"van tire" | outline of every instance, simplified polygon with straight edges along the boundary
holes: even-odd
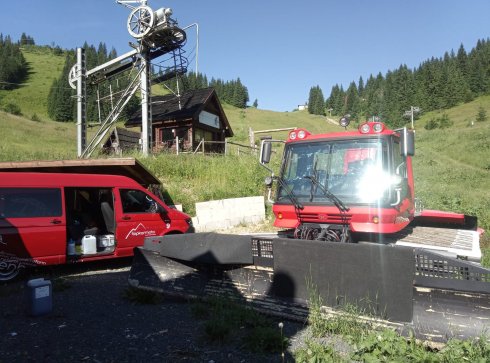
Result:
[[[21,275],[22,275],[22,269],[19,265],[12,267],[14,268],[9,268],[9,266],[4,266],[2,262],[0,260],[0,281],[2,282],[6,282],[11,281],[17,278]]]

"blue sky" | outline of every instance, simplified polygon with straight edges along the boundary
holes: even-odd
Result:
[[[439,57],[446,51],[457,50],[462,43],[467,51],[474,47],[478,39],[487,39],[490,35],[490,0],[306,0],[295,2],[287,0],[240,1],[236,0],[149,0],[148,5],[155,10],[162,7],[170,7],[181,28],[194,23],[199,23],[199,71],[211,77],[229,80],[239,78],[248,88],[251,104],[256,98],[260,108],[278,111],[290,111],[306,101],[311,87],[319,85],[327,98],[333,85],[342,84],[346,87],[361,76],[366,80],[369,75],[396,69],[403,63],[413,68],[432,56]],[[76,48],[86,41],[97,46],[101,41],[121,54],[129,51],[128,41],[133,41],[125,26],[130,10],[110,0],[2,0],[0,11],[0,32],[17,40],[23,32],[33,37],[38,45],[53,44],[66,48]],[[188,31],[187,51],[191,60],[195,54],[195,27]]]

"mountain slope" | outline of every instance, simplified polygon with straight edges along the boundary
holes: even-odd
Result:
[[[54,79],[60,76],[65,60],[64,54],[59,55],[55,55],[49,47],[29,46],[23,49],[23,54],[27,62],[29,67],[27,80],[17,88],[11,91],[0,90],[0,106],[10,103],[17,105],[24,116],[30,119],[35,115],[42,120],[48,120],[47,111],[47,97],[51,86]],[[66,87],[70,87],[67,80]]]
[[[416,122],[416,154],[414,158],[414,170],[416,186],[416,195],[424,201],[426,207],[445,210],[464,212],[468,214],[476,215],[480,218],[479,224],[488,231],[490,226],[490,119],[483,122],[470,122],[475,120],[479,107],[483,107],[490,116],[490,96],[484,96],[472,102],[454,107],[448,110],[429,113]],[[423,127],[430,119],[441,116],[445,112],[454,125],[446,129],[425,130]]]
[[[427,113],[415,122],[416,134],[416,155],[414,159],[414,170],[416,182],[416,193],[425,203],[425,207],[462,212],[478,215],[482,226],[488,230],[490,225],[490,134],[490,96],[485,96],[471,102],[446,110]],[[65,57],[53,55],[49,48],[28,48],[24,53],[31,68],[26,84],[12,91],[0,91],[0,104],[14,103],[18,105],[25,117],[20,117],[0,112],[0,161],[76,158],[76,127],[74,123],[62,123],[50,121],[47,116],[46,107],[46,100],[52,80],[60,74]],[[223,106],[235,135],[233,141],[249,146],[249,128],[255,131],[267,129],[294,127],[304,127],[313,133],[339,131],[343,129],[323,117],[311,115],[307,111],[285,112],[275,112],[252,108],[238,109],[225,104]],[[433,118],[440,117],[445,112],[454,125],[446,129],[425,130],[424,126]],[[473,122],[480,107],[484,108],[489,116],[489,120],[482,122]],[[179,185],[181,176],[178,174],[166,176],[168,183],[175,178],[175,186]],[[286,139],[287,132],[269,133],[276,139]],[[30,121],[34,113],[40,118],[40,122]],[[233,187],[230,192],[219,194],[233,196]],[[257,193],[263,193],[261,188]],[[94,129],[88,131],[93,134]]]

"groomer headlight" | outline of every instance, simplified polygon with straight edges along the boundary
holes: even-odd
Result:
[[[384,129],[384,124],[382,123],[374,123],[373,126],[373,131],[376,133],[381,133]]]
[[[365,134],[369,133],[371,129],[369,124],[368,123],[364,123],[366,124],[362,124],[359,128],[359,131],[364,134]]]
[[[295,140],[297,138],[297,134],[296,131],[292,131],[291,133],[290,131],[289,138],[291,140]]]
[[[350,123],[350,121],[348,117],[347,116],[343,116],[339,121],[340,126],[346,128]]]
[[[300,139],[304,139],[306,136],[306,134],[304,130],[300,130],[298,133],[298,138]]]

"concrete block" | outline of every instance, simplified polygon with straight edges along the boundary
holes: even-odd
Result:
[[[196,203],[196,217],[192,218],[196,231],[212,231],[218,229],[227,229],[245,223],[259,223],[265,219],[265,203],[263,195],[255,197],[235,198]]]

